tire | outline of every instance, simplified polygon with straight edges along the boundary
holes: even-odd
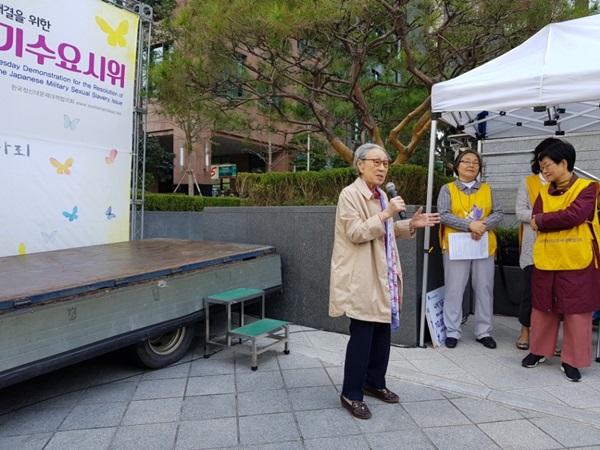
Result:
[[[194,339],[194,325],[187,325],[165,333],[155,336],[135,345],[135,353],[140,362],[146,366],[155,369],[164,367],[174,363],[183,357],[191,345]]]

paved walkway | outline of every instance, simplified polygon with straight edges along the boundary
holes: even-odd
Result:
[[[187,449],[395,449],[600,449],[600,363],[582,370],[582,382],[569,383],[559,369],[559,358],[553,358],[533,369],[521,368],[520,361],[527,353],[514,347],[519,326],[516,318],[496,316],[494,336],[500,346],[494,350],[487,349],[475,341],[467,321],[464,336],[456,348],[393,348],[387,386],[400,395],[401,403],[392,405],[365,397],[374,417],[366,421],[353,418],[339,403],[339,394],[347,336],[294,326],[291,341],[291,353],[268,352],[258,357],[258,371],[251,372],[249,357],[226,349],[204,360],[201,339],[194,350],[176,365],[155,372],[134,366],[125,354],[113,353],[0,390],[0,449],[16,450]]]

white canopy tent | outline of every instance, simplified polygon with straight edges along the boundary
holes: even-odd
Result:
[[[587,17],[548,25],[518,47],[485,64],[451,80],[435,84],[432,89],[432,113],[428,184],[426,211],[431,213],[432,205],[433,177],[438,118],[444,121],[461,131],[477,138],[480,146],[484,140],[514,137],[554,135],[560,136],[577,132],[600,131],[600,57],[600,14]],[[428,270],[428,253],[430,246],[430,229],[425,228],[420,345],[423,347]]]

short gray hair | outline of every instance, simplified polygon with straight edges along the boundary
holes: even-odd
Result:
[[[353,164],[357,177],[361,174],[357,164],[359,160],[366,158],[367,153],[371,150],[376,149],[384,151],[388,155],[384,148],[376,144],[370,143],[365,143],[360,146],[355,150],[354,155]],[[389,159],[389,154],[388,157]]]

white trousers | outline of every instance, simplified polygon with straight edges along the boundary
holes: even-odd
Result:
[[[448,252],[444,252],[443,257],[445,284],[445,295],[443,313],[444,323],[446,327],[446,336],[458,339],[462,337],[461,324],[463,317],[463,311],[462,306],[464,293],[470,276],[472,281],[472,286],[475,293],[474,311],[475,317],[475,338],[480,339],[490,335],[492,328],[494,279],[494,255],[484,259],[470,260],[450,260]]]

